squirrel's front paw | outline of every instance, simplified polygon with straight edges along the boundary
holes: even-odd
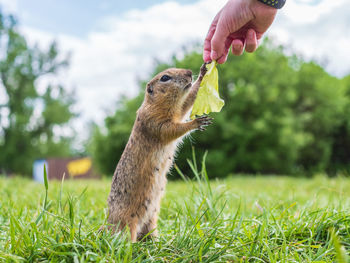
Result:
[[[207,72],[207,68],[206,65],[210,63],[211,62],[206,62],[204,63],[203,63],[200,69],[200,76],[202,79]]]
[[[212,122],[213,118],[212,118],[207,115],[202,115],[204,116],[201,116],[195,119],[196,125],[197,123],[197,129],[201,131],[204,131],[208,125],[212,124]]]

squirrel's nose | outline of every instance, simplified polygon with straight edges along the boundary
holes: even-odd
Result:
[[[191,70],[187,70],[185,74],[185,76],[192,77],[192,71]]]

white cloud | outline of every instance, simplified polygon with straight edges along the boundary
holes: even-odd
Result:
[[[296,25],[303,25],[306,23],[311,23],[315,22],[321,18],[326,14],[335,10],[340,10],[338,9],[348,1],[346,0],[339,0],[335,1],[329,0],[317,1],[309,0],[298,1],[294,0],[287,0],[285,5],[280,11],[282,14]]]
[[[276,20],[269,31],[273,35],[281,42],[287,45],[291,45],[294,49],[308,59],[314,59],[325,64],[326,70],[332,74],[341,77],[350,73],[350,21],[348,15],[350,12],[350,7],[346,0],[333,1],[332,0],[323,1],[318,5],[302,5],[298,6],[292,1],[288,1],[285,7],[278,16]],[[303,11],[304,7],[307,12]]]
[[[114,103],[121,94],[134,95],[138,92],[137,78],[147,78],[152,71],[154,58],[167,59],[184,44],[196,41],[203,41],[211,21],[219,9],[225,4],[227,0],[201,0],[193,4],[182,5],[175,2],[167,2],[153,6],[145,10],[133,10],[119,16],[106,18],[99,22],[99,31],[91,31],[85,39],[67,35],[56,35],[23,26],[22,30],[30,41],[34,42],[38,41],[45,46],[53,39],[57,39],[62,50],[72,52],[72,57],[69,69],[62,78],[67,84],[76,89],[78,97],[78,105],[83,114],[85,120],[89,118],[101,121],[105,115],[104,110],[112,112],[114,108]],[[349,22],[348,15],[350,10],[346,0],[325,0],[313,5],[309,0],[297,1],[289,0],[286,5],[280,12],[269,33],[283,43],[292,44],[296,50],[301,52],[309,58],[315,57],[321,59],[325,57],[329,59],[328,71],[339,76],[344,75],[350,71],[350,53]]]
[[[133,10],[118,17],[109,17],[100,22],[100,27],[104,30],[99,32],[90,32],[86,39],[80,39],[73,36],[63,35],[55,36],[45,32],[23,26],[22,31],[32,43],[39,41],[43,47],[48,45],[53,39],[57,39],[62,50],[72,51],[72,56],[68,74],[66,78],[66,82],[76,87],[80,109],[85,112],[85,116],[97,120],[102,120],[106,109],[114,110],[113,104],[121,94],[129,95],[135,95],[139,89],[137,80],[146,78],[153,70],[153,62],[155,58],[163,60],[167,59],[184,44],[199,41],[204,38],[211,20],[215,14],[225,2],[224,0],[217,1],[214,9],[212,1],[205,0],[195,4],[183,6],[175,2],[167,2],[149,8],[145,10]]]
[[[0,0],[0,6],[4,12],[9,13],[16,13],[18,10],[18,1],[16,0]]]

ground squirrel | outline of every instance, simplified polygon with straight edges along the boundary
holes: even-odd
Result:
[[[137,116],[128,142],[116,168],[112,181],[111,189],[108,199],[109,216],[107,221],[114,230],[121,230],[128,225],[131,235],[131,241],[141,240],[147,233],[151,237],[158,236],[156,227],[161,198],[163,196],[167,180],[166,175],[172,165],[175,152],[178,144],[183,136],[194,129],[204,130],[207,125],[211,124],[212,119],[207,116],[202,116],[188,122],[184,121],[194,103],[201,82],[206,72],[206,64],[202,65],[198,79],[192,84],[192,71],[184,69],[170,68],[158,74],[147,84],[143,103],[137,112]]]

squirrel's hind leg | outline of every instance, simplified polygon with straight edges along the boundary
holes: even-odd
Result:
[[[139,234],[138,232],[137,239],[137,240],[141,241],[146,241],[147,239],[154,238],[158,237],[157,223],[158,215],[155,213],[151,219],[143,225],[142,229]]]

